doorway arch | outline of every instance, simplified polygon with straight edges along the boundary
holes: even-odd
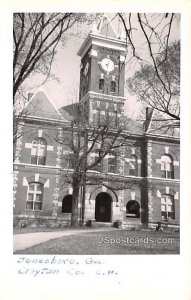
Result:
[[[133,218],[140,218],[140,206],[138,202],[134,200],[131,200],[127,202],[126,209],[126,215],[127,219],[128,217]]]
[[[102,192],[98,194],[95,200],[95,220],[98,222],[111,222],[111,212],[112,198],[109,194],[105,192]]]

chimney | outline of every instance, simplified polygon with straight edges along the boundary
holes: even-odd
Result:
[[[146,121],[148,118],[149,107],[146,107]]]
[[[28,93],[28,100],[32,99],[30,98],[35,94],[33,93]]]

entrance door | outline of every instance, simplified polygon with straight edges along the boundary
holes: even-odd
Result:
[[[98,222],[111,222],[111,207],[112,199],[110,195],[107,193],[103,192],[97,195],[99,196],[96,197],[95,212],[95,220]]]

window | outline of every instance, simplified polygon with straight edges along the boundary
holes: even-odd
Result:
[[[62,203],[62,213],[72,213],[72,195],[68,195],[64,197]]]
[[[126,209],[126,218],[140,218],[140,206],[138,202],[134,200],[131,200],[127,202]]]
[[[99,79],[99,91],[102,91],[103,93],[104,89],[104,79],[100,78],[102,79]]]
[[[116,174],[117,172],[117,157],[115,153],[113,154],[112,152],[108,157],[108,173],[112,173]]]
[[[175,219],[174,202],[174,198],[170,195],[163,195],[161,199],[161,210],[162,220],[167,220],[171,219],[173,220]]]
[[[32,144],[31,155],[31,164],[41,165],[45,165],[46,153],[46,144],[45,140],[41,138],[36,138],[38,139],[33,140]]]
[[[75,164],[74,159],[74,154],[70,152],[68,155],[67,159],[68,165],[68,169],[74,169]]]
[[[99,162],[99,158],[101,154],[100,150],[96,150],[98,151],[95,151],[94,156],[94,162],[96,162],[96,164],[92,169],[92,170],[100,172],[102,172],[102,158]]]
[[[137,156],[135,155],[131,155],[129,162],[129,175],[134,176],[138,176],[138,171]]]
[[[28,192],[27,196],[26,209],[29,210],[42,210],[42,206],[43,190],[43,184],[37,182],[35,183],[30,183],[28,187]]]
[[[111,93],[115,93],[116,89],[116,82],[112,80],[111,83],[110,89]]]
[[[174,177],[174,173],[173,162],[172,158],[168,155],[163,155],[161,158],[161,174],[162,178],[169,178],[173,179]]]

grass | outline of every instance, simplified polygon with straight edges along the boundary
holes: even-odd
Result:
[[[15,254],[45,254],[54,255],[59,254],[66,255],[71,254],[76,255],[80,254],[87,255],[95,255],[99,254],[103,255],[110,254],[179,254],[179,246],[180,240],[179,233],[171,232],[159,232],[146,230],[144,231],[111,230],[112,231],[100,232],[86,232],[82,234],[54,239],[41,244],[36,245],[32,247],[22,250],[16,251]]]

